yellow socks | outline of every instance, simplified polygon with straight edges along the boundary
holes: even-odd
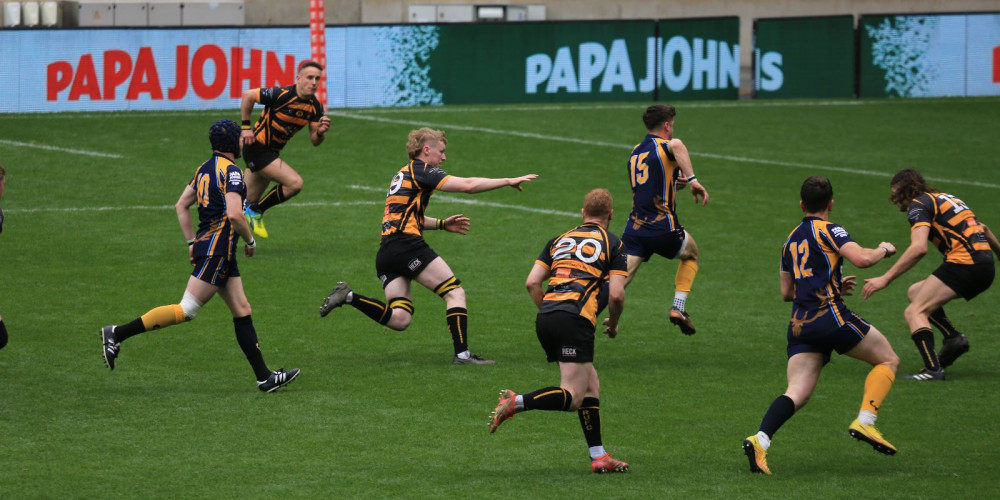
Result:
[[[868,411],[877,414],[895,379],[895,375],[891,369],[885,365],[880,364],[872,368],[866,379],[863,400],[861,407],[861,411]]]
[[[170,304],[172,305],[161,306],[153,309],[140,317],[147,332],[148,331],[178,324],[184,321],[184,312],[182,307],[178,304]]]

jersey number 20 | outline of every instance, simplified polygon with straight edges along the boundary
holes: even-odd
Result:
[[[586,238],[579,242],[571,238],[563,238],[556,243],[556,250],[551,257],[555,260],[569,259],[571,252],[574,253],[578,260],[588,264],[595,262],[600,256],[603,248],[600,241],[590,238]],[[588,255],[584,255],[583,249],[589,246],[593,247],[593,251]]]

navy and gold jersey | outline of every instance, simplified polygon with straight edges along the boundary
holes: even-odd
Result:
[[[625,248],[619,238],[595,223],[585,223],[549,241],[535,262],[549,270],[550,275],[539,313],[563,311],[579,314],[596,326],[599,297],[603,283],[612,274],[627,276],[627,260]]]
[[[275,151],[280,151],[295,133],[312,122],[318,121],[324,114],[323,106],[315,95],[305,100],[298,97],[295,84],[287,87],[274,87],[258,89],[258,100],[264,107],[254,129],[254,134],[257,142],[266,146]]]
[[[976,219],[975,215],[966,204],[952,195],[944,193],[925,193],[915,198],[910,204],[907,217],[912,229],[924,226],[930,226],[929,239],[945,257],[945,262],[960,264],[993,263],[993,255],[986,236],[985,227]]]
[[[425,211],[434,190],[438,188],[451,176],[440,168],[429,165],[420,160],[413,160],[401,168],[392,180],[387,194],[381,233],[383,242],[390,237],[404,235],[422,237]]]
[[[668,149],[669,140],[648,133],[645,139],[634,148],[629,158],[627,166],[633,195],[633,206],[624,231],[640,234],[668,232],[681,228],[675,212],[676,179],[682,174],[673,154]]]
[[[841,246],[853,241],[847,231],[839,225],[816,217],[805,217],[798,227],[789,235],[782,249],[780,270],[792,275],[794,286],[794,292],[792,316],[793,322],[822,316],[831,311],[837,327],[844,326],[851,314],[842,300],[841,291],[843,258],[840,254]]]
[[[227,216],[225,194],[231,192],[240,193],[241,199],[245,200],[246,188],[240,168],[224,156],[216,154],[198,168],[188,186],[196,191],[199,222],[196,239],[193,250],[193,258],[221,256],[231,260],[234,256],[239,237]]]

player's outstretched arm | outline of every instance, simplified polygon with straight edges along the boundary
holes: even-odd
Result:
[[[503,187],[510,186],[522,191],[521,184],[533,180],[539,176],[536,174],[528,174],[523,176],[512,178],[461,177],[453,176],[449,177],[438,189],[447,192],[460,192],[472,194],[488,191]]]
[[[851,241],[843,245],[840,249],[840,254],[854,266],[860,268],[865,268],[873,266],[882,260],[896,254],[896,248],[892,243],[886,242],[882,242],[875,248],[865,248],[855,242]]]
[[[864,280],[865,284],[862,290],[862,298],[867,299],[877,291],[886,288],[890,283],[913,267],[927,252],[927,247],[930,228],[927,226],[919,226],[911,229],[911,243],[901,256],[892,267],[881,276]]]
[[[443,219],[438,219],[430,217],[425,217],[423,227],[424,230],[443,230],[457,233],[463,235],[467,234],[470,224],[470,219],[462,214],[456,214]]]

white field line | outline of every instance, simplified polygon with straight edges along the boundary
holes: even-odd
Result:
[[[396,107],[360,108],[329,108],[328,113],[416,114],[495,112],[578,111],[621,109],[642,110],[649,104],[645,100],[631,103],[583,104],[504,105]],[[696,102],[683,102],[678,105],[683,108],[741,108],[807,107],[822,106],[838,107],[899,105],[903,106],[945,102],[965,103],[996,102],[1000,101],[997,97],[988,96],[965,98],[874,99],[812,100],[751,100]],[[221,108],[219,109],[170,111],[159,110],[147,111],[73,112],[57,113],[60,119],[88,119],[109,117],[142,119],[159,117],[216,116],[221,119],[238,113],[238,108]],[[5,120],[50,120],[55,113],[12,113],[0,115]]]
[[[92,212],[115,211],[156,211],[173,209],[175,205],[136,205],[132,206],[127,206],[113,207],[109,206],[97,207],[64,207],[60,208],[54,207],[14,209],[5,209],[5,213],[36,213],[59,212]],[[367,201],[332,202],[304,202],[300,203],[292,201],[285,205],[292,207],[329,207],[346,206],[369,205],[383,205],[385,202],[373,200]]]
[[[517,131],[441,123],[429,123],[424,121],[396,119],[370,116],[355,113],[333,112],[329,114],[351,119],[416,126],[428,126],[440,129],[453,129],[534,139],[631,150],[635,144],[624,144],[590,140]],[[848,173],[886,178],[891,178],[890,174],[883,172],[852,168],[771,160],[707,153],[691,152],[691,157],[701,157],[741,163],[748,163]],[[981,187],[1000,189],[1000,184],[954,178],[945,178],[927,177],[928,181],[943,182]]]
[[[420,120],[403,120],[364,115],[359,113],[387,114],[392,113],[435,113],[451,111],[466,112],[557,110],[564,111],[611,109],[641,109],[642,104],[622,104],[517,106],[493,107],[431,107],[409,108],[372,108],[355,111],[329,111],[328,115],[351,119],[416,126],[429,126],[543,140],[621,149],[631,149],[635,144],[622,144],[518,131],[439,123],[435,124]],[[750,107],[754,106],[769,107],[845,106],[899,104],[921,104],[942,99],[887,99],[883,100],[866,100],[770,101],[691,103],[684,107],[715,108]],[[847,173],[888,178],[888,173],[847,167],[830,166],[706,153],[692,152],[692,156],[728,161]],[[78,150],[4,140],[0,140],[0,144],[6,144],[113,158],[124,158],[120,155]],[[1000,184],[954,178],[927,177],[931,181],[1000,189]],[[67,118],[87,118],[113,116],[137,116],[134,112],[96,114],[66,113],[60,116]],[[161,113],[143,113],[139,116],[201,116],[218,111],[197,111]],[[23,114],[19,115],[8,115],[4,118],[49,118],[49,114]],[[996,98],[987,97],[962,101],[983,102],[996,102]]]
[[[124,156],[116,154],[91,151],[53,146],[42,144],[0,139],[0,144],[16,147],[22,147],[40,149],[50,151],[55,151],[88,156],[119,159],[124,158]]]
[[[174,209],[174,205],[136,205],[117,207],[106,206],[98,207],[69,207],[57,208],[53,207],[41,208],[7,209],[5,213],[48,213],[53,212],[68,213],[118,211],[164,211]],[[468,199],[441,193],[437,193],[433,199],[441,203],[450,203],[490,207],[549,215],[555,215],[571,217],[580,217],[580,213],[535,208],[518,205],[507,204],[474,199]],[[328,207],[351,206],[384,206],[384,201],[380,199],[336,202],[327,202],[321,201],[301,202],[291,201],[282,205],[290,207]],[[351,185],[347,188],[364,191],[385,193],[386,189],[367,186]]]

